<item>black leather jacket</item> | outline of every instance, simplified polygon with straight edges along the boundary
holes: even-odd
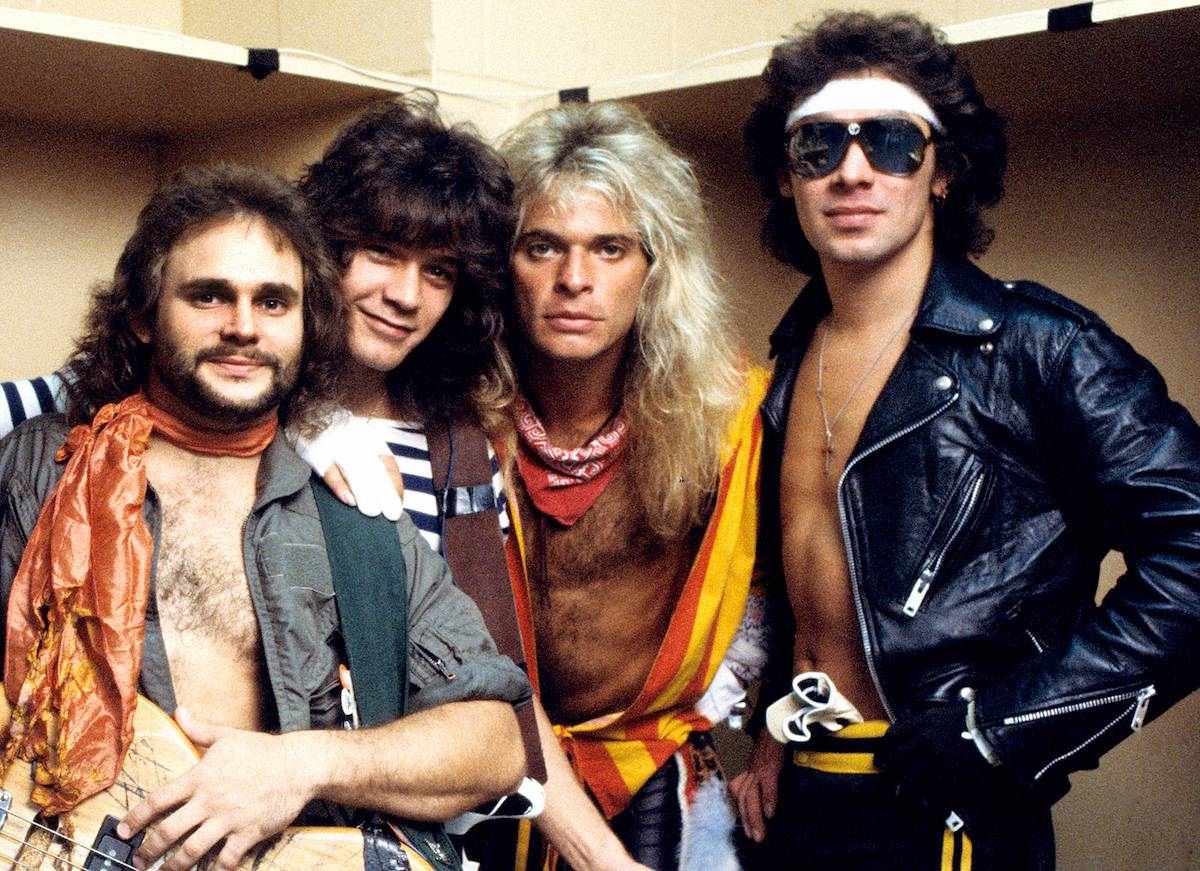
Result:
[[[1093,313],[1036,284],[996,281],[966,261],[936,257],[909,343],[871,412],[838,486],[838,505],[863,647],[880,695],[891,718],[929,704],[960,698],[964,686],[977,689],[977,723],[1006,766],[1022,781],[1052,789],[1067,772],[1095,763],[1099,755],[1200,684],[1200,430],[1185,409],[1170,400],[1160,374]],[[771,338],[777,358],[773,387],[764,402],[764,505],[778,505],[779,468],[792,385],[815,326],[831,305],[819,279],[806,287]],[[1098,607],[1095,602],[1101,558],[1112,548],[1124,554],[1127,571]],[[766,509],[764,553],[779,555],[779,511]]]

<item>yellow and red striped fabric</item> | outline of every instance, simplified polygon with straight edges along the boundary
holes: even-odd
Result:
[[[626,710],[577,724],[555,724],[555,729],[575,770],[609,818],[620,812],[651,775],[663,765],[695,729],[709,729],[711,724],[692,709],[713,678],[742,617],[755,561],[758,483],[762,430],[758,412],[770,375],[763,369],[754,366],[747,374],[742,406],[733,422],[723,451],[721,479],[713,512],[660,649],[641,692]],[[520,518],[510,501],[515,534],[509,536],[507,550],[525,653],[537,689],[536,653]]]

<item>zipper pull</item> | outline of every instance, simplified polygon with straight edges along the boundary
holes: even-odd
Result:
[[[915,616],[919,609],[930,588],[933,577],[932,567],[926,567],[919,576],[903,606],[903,613],[910,617]]]
[[[1137,703],[1131,724],[1131,731],[1139,731],[1143,726],[1148,710],[1150,698],[1156,694],[1156,689],[1152,684],[1137,692]]]
[[[416,642],[412,642],[412,648],[417,651],[424,660],[428,663],[447,681],[455,679],[455,675],[441,658],[431,651],[422,645]]]

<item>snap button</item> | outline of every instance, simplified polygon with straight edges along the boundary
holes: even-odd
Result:
[[[1003,282],[1003,284],[1006,289],[1012,289],[1015,287],[1015,283],[1010,281]]]
[[[993,342],[989,341],[984,341],[979,347],[980,352],[985,355],[990,355],[994,350],[994,346]]]
[[[938,377],[935,381],[934,384],[937,389],[944,391],[950,389],[953,383],[952,379],[948,376],[943,375]]]
[[[994,325],[994,320],[990,318],[984,318],[978,322],[978,328],[983,331],[989,331],[993,329]]]

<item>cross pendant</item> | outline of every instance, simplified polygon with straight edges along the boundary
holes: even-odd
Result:
[[[823,449],[824,457],[824,465],[825,473],[827,477],[831,474],[833,462],[833,448],[832,439],[827,437],[826,447]]]

